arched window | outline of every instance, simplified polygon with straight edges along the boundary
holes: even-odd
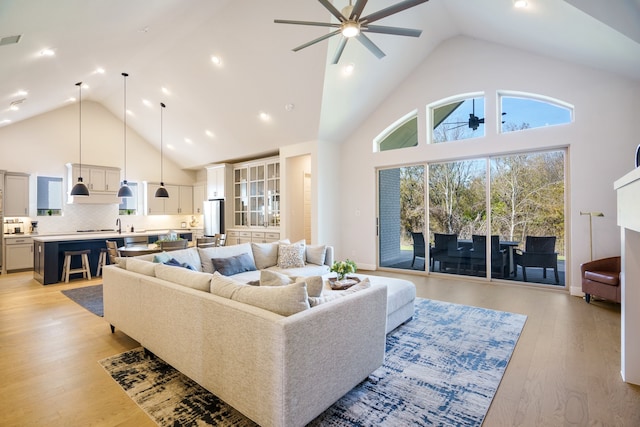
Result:
[[[439,143],[486,136],[485,135],[484,102],[484,96],[481,94],[469,94],[459,97],[453,98],[433,104],[427,108],[431,114],[431,143]]]
[[[417,111],[413,111],[394,123],[386,129],[374,139],[374,151],[379,151],[379,152],[399,149],[416,146],[418,145],[417,124]]]
[[[500,128],[501,132],[505,133],[530,129],[570,123],[573,121],[573,106],[558,100],[533,94],[512,92],[504,92],[499,93],[502,122]]]

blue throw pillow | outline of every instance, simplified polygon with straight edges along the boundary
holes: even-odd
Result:
[[[165,265],[181,267],[186,268],[190,270],[196,271],[196,269],[192,266],[186,263],[181,263],[174,258],[172,258],[167,261],[162,263]]]
[[[253,259],[247,252],[242,254],[225,258],[212,258],[214,270],[225,276],[229,276],[247,271],[253,271],[257,269]]]

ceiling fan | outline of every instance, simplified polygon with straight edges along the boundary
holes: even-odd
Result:
[[[450,130],[459,128],[468,125],[468,127],[474,131],[478,129],[479,125],[485,123],[485,118],[480,118],[475,115],[475,97],[472,101],[472,113],[469,113],[469,117],[468,121],[460,122],[455,122],[443,123],[443,125],[452,126],[447,128]],[[462,104],[461,101],[458,106]]]
[[[418,5],[429,0],[406,0],[363,17],[362,13],[368,0],[357,0],[354,6],[350,0],[348,5],[340,11],[328,0],[318,0],[330,13],[338,19],[340,23],[331,23],[308,21],[282,20],[278,19],[273,21],[277,23],[330,27],[338,29],[297,47],[291,50],[296,52],[338,34],[343,36],[333,57],[332,64],[337,64],[349,39],[354,37],[379,59],[385,56],[384,52],[380,49],[367,37],[363,33],[367,32],[415,37],[419,37],[423,31],[407,28],[373,25],[371,23]]]

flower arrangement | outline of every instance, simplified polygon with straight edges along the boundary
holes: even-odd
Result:
[[[338,280],[342,280],[347,274],[351,273],[355,273],[357,270],[357,266],[355,262],[348,259],[344,261],[338,261],[334,262],[330,270],[332,272],[336,272],[337,274]]]

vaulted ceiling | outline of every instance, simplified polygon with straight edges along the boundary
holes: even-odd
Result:
[[[165,102],[164,131],[165,153],[183,168],[197,168],[206,164],[276,152],[280,146],[315,140],[342,141],[443,41],[459,35],[480,39],[605,70],[640,81],[640,0],[529,0],[527,9],[515,9],[512,0],[433,0],[379,21],[380,25],[408,27],[423,30],[419,38],[372,34],[368,35],[387,55],[379,60],[358,43],[348,43],[338,65],[330,65],[339,37],[334,37],[294,53],[291,49],[328,32],[327,28],[274,24],[274,19],[325,21],[335,20],[317,0],[27,0],[0,0],[0,128],[66,105],[79,94],[75,82],[86,83],[82,98],[99,102],[121,119],[124,111],[124,86],[122,72],[127,72],[127,124],[159,149],[160,139],[160,102]],[[369,14],[401,0],[369,0],[364,11]],[[335,7],[342,10],[348,0],[333,0]],[[52,48],[54,56],[40,55],[44,48]],[[353,65],[353,74],[345,75],[344,65]],[[220,65],[211,61],[214,56],[221,60]],[[270,117],[262,121],[261,112]],[[19,35],[18,43],[11,43]]]

